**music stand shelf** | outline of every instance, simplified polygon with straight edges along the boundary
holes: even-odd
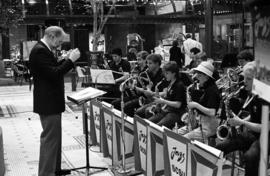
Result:
[[[85,140],[85,145],[86,161],[85,166],[69,169],[70,172],[73,171],[84,169],[86,169],[86,170],[85,174],[89,175],[90,174],[89,169],[96,169],[105,170],[109,169],[104,167],[90,166],[89,153],[89,147],[88,143],[89,139],[87,118],[87,114],[86,110],[85,105],[87,102],[92,100],[96,98],[105,94],[107,92],[90,87],[87,88],[81,91],[75,93],[69,96],[67,96],[67,99],[73,102],[79,106],[82,106],[82,112],[83,118],[85,122],[84,124]]]

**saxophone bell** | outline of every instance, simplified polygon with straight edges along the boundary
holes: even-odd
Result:
[[[217,128],[217,130],[216,134],[218,139],[222,140],[222,141],[230,138],[231,134],[231,132],[230,127],[229,127],[225,124],[221,125]]]
[[[186,124],[188,124],[189,120],[188,117],[189,119],[189,115],[187,111],[186,113],[184,113],[181,117],[181,121],[185,123]]]
[[[139,104],[142,108],[142,106],[146,105],[146,101],[145,97],[141,96],[140,96],[138,100],[139,102]]]

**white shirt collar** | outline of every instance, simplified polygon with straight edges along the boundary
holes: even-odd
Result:
[[[44,39],[42,37],[41,42],[45,44],[50,51],[53,51],[51,49]]]

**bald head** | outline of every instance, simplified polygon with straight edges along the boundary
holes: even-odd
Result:
[[[61,27],[55,26],[51,26],[47,28],[46,27],[45,31],[43,39],[44,39],[47,44],[48,44],[51,49],[55,49],[59,47],[60,47],[64,40],[67,34],[64,31]]]
[[[62,28],[58,26],[51,26],[45,29],[44,37],[45,36],[49,36],[54,35],[52,36],[58,37],[65,36],[66,34]]]

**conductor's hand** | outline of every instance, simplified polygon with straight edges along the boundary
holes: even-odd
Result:
[[[74,63],[80,56],[80,52],[78,48],[74,49],[70,52],[69,59]]]

